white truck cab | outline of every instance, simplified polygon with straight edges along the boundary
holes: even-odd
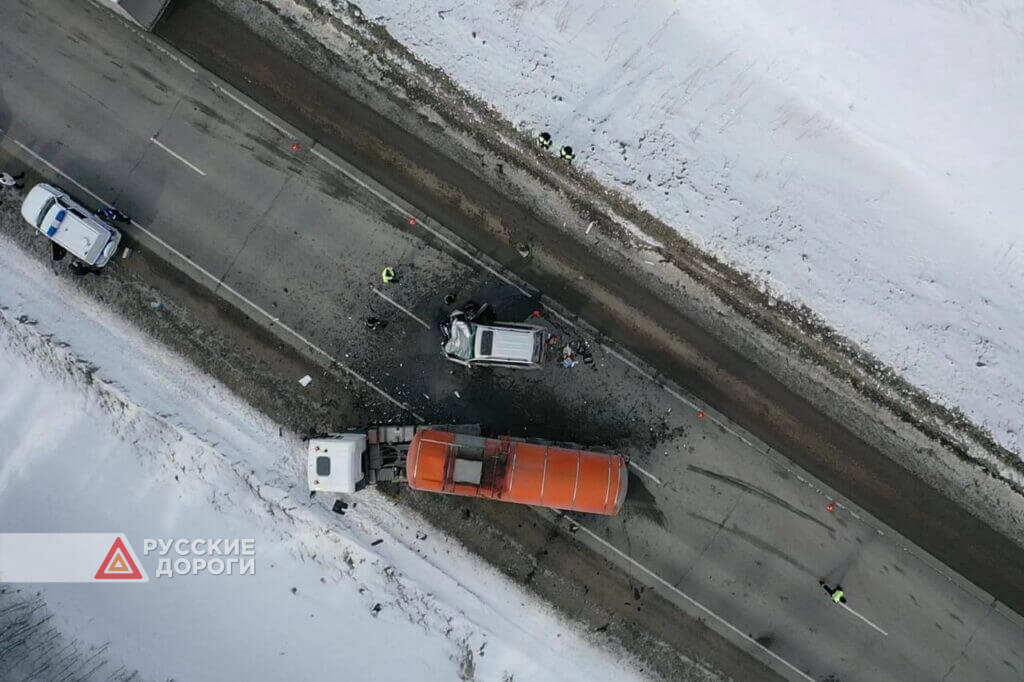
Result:
[[[480,435],[480,427],[477,423],[458,425],[388,425],[372,427],[364,431],[352,431],[324,434],[309,438],[307,452],[307,476],[309,489],[314,492],[351,494],[367,486],[382,482],[401,481],[405,475],[405,464],[409,446],[416,432],[422,429],[449,431],[470,435]]]
[[[106,265],[117,249],[121,238],[120,232],[97,217],[61,189],[45,183],[41,183],[32,188],[23,201],[21,211],[23,218],[36,229],[84,263],[97,268]]]
[[[366,433],[345,433],[309,439],[308,445],[308,482],[310,491],[319,491],[343,493],[354,493],[365,478],[363,456],[366,451],[367,437]]]

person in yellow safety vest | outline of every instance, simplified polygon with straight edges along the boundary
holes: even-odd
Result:
[[[841,586],[837,584],[834,588],[829,586],[823,581],[819,581],[819,585],[829,594],[834,604],[838,605],[846,603],[845,594]]]
[[[547,132],[543,132],[537,137],[539,146],[543,149],[549,149],[552,144],[552,140],[551,135]]]
[[[560,158],[561,158],[571,163],[574,158],[574,154],[571,146],[563,146],[560,150]]]
[[[390,267],[385,267],[383,270],[381,275],[383,283],[387,284],[395,282],[397,278],[394,269]]]

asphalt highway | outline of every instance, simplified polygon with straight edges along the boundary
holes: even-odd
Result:
[[[93,5],[65,0],[42,3],[2,0],[0,114],[4,149],[91,205],[111,201],[134,218],[128,236],[165,257],[201,285],[237,304],[257,322],[345,369],[385,418],[482,423],[491,431],[615,445],[628,453],[634,462],[632,492],[621,517],[553,520],[574,527],[575,536],[780,675],[794,679],[888,680],[1018,680],[1024,677],[1024,624],[1015,612],[696,397],[669,394],[652,380],[648,366],[589,336],[553,311],[541,320],[565,341],[591,342],[595,363],[564,370],[553,358],[541,372],[466,372],[441,358],[436,324],[447,313],[444,296],[492,302],[503,318],[522,321],[537,307],[531,286],[433,218],[436,213],[379,183],[291,121],[276,116],[187,57]],[[835,607],[819,585],[842,583],[849,602]],[[396,268],[400,282],[385,286],[379,276],[384,265]],[[383,330],[369,330],[363,321],[372,315],[388,322]],[[130,258],[111,267],[131,267]]]
[[[651,288],[644,275],[621,266],[621,258],[559,231],[443,153],[444,142],[426,143],[410,131],[431,135],[431,126],[406,119],[398,126],[319,74],[328,72],[345,82],[346,64],[327,67],[332,61],[301,31],[291,30],[260,5],[232,0],[175,0],[156,28],[158,34],[252,99],[311,136],[381,184],[436,219],[455,234],[596,327],[617,345],[642,358],[655,375],[702,397],[774,449],[888,523],[944,563],[994,595],[1018,613],[1024,615],[1024,550],[978,519],[949,489],[943,495],[896,463],[904,452],[883,453],[858,438],[843,420],[831,418],[736,350],[680,307],[678,298],[666,300],[657,286]],[[523,260],[515,251],[514,242],[521,237],[532,242],[534,256]],[[231,7],[259,27],[260,35],[219,7]],[[912,442],[901,446],[928,449],[928,443]],[[354,92],[366,88],[358,81],[347,86]]]

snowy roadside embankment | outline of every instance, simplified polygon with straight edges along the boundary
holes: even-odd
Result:
[[[157,577],[155,556],[141,556],[150,582],[136,585],[77,584],[7,585],[0,597],[7,623],[20,623],[31,635],[0,659],[0,678],[22,678],[34,669],[42,679],[58,667],[85,678],[122,679],[136,671],[143,679],[311,679],[326,674],[351,679],[399,680],[418,679],[540,680],[642,679],[621,651],[603,651],[582,632],[459,547],[369,489],[343,517],[330,513],[327,500],[310,499],[305,488],[302,444],[223,388],[104,310],[4,239],[0,247],[0,429],[5,435],[0,457],[0,532],[124,532],[140,550],[143,538],[255,538],[256,575],[182,575]]]
[[[808,306],[825,321],[940,402],[960,409],[1018,455],[1023,449],[1020,415],[1024,406],[1024,319],[1018,302],[1024,287],[1024,234],[1019,223],[1024,186],[1024,142],[1012,127],[1024,114],[1024,11],[1017,2],[914,2],[837,5],[801,1],[771,8],[753,0],[683,3],[512,2],[498,7],[485,3],[364,0],[359,8],[423,61],[441,69],[521,129],[552,132],[556,145],[571,144],[583,169],[628,196],[708,252],[758,279],[776,295]],[[346,3],[315,0],[346,22]],[[292,0],[273,0],[292,15],[306,11]]]

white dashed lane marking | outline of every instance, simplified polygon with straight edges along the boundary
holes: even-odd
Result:
[[[151,137],[150,141],[162,149],[170,155],[197,173],[202,176],[206,176],[206,173],[183,157],[162,143],[155,137]]]
[[[283,135],[295,140],[297,140],[300,136],[288,130],[267,116],[263,114],[255,108],[233,93],[219,84],[211,80],[209,82],[211,86],[262,120]]]
[[[378,296],[389,303],[396,308],[401,311],[428,330],[432,328],[423,320],[408,309],[397,302],[385,294],[376,287],[371,285],[371,290]]]
[[[845,604],[840,604],[843,608],[857,617],[884,636],[888,636],[888,633],[861,614],[851,608]]]

